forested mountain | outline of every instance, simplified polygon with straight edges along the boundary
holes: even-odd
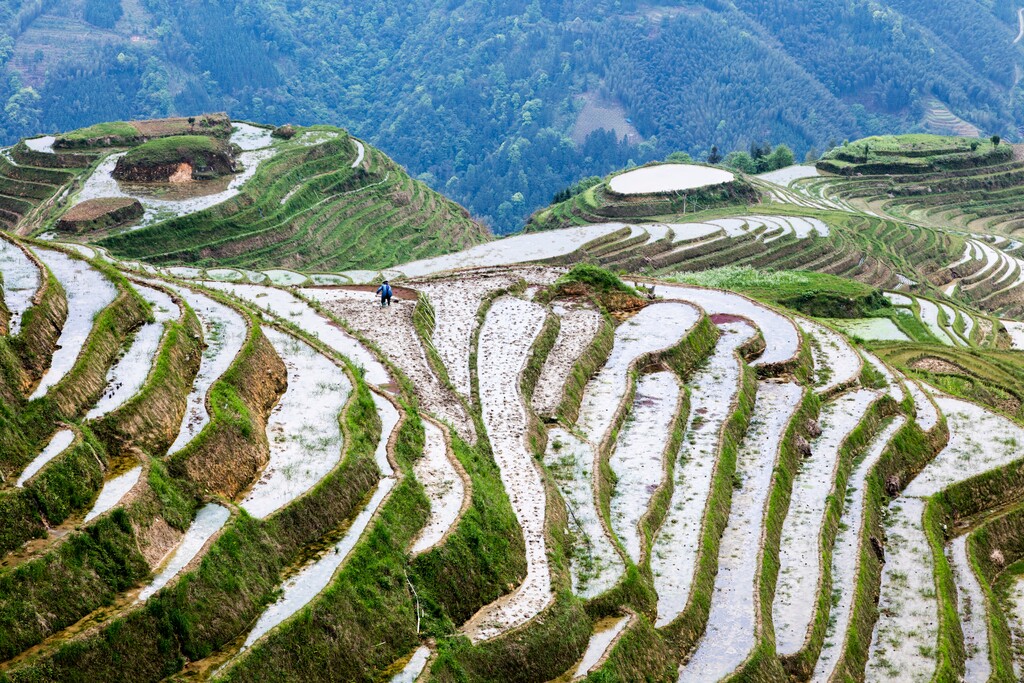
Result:
[[[647,5],[631,0],[554,1],[412,0],[403,3],[279,0],[0,0],[0,62],[6,74],[0,83],[0,138],[7,142],[43,130],[69,129],[97,121],[227,109],[233,117],[279,122],[337,124],[381,147],[418,177],[457,200],[501,232],[517,229],[529,213],[575,180],[683,150],[702,157],[713,144],[725,152],[765,140],[788,144],[800,156],[850,137],[947,125],[1015,138],[1024,115],[1019,79],[1024,41],[1017,43],[1017,13],[1011,0],[849,0],[708,0]]]

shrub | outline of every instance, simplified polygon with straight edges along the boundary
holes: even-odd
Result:
[[[587,264],[578,264],[558,280],[556,285],[581,284],[586,285],[594,291],[599,293],[618,292],[636,295],[636,290],[624,282],[615,274],[598,266]]]

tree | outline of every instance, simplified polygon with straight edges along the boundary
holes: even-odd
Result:
[[[740,151],[734,151],[726,156],[723,163],[726,166],[745,173],[752,174],[757,171],[756,166],[754,161],[748,153]]]
[[[95,26],[102,28],[113,28],[117,22],[123,15],[123,9],[120,0],[85,0],[83,11],[83,17],[85,21]]]
[[[994,147],[998,147],[1001,141],[1001,137],[997,134],[994,134],[990,139]]]
[[[692,162],[693,160],[690,154],[682,151],[677,151],[670,154],[666,157],[666,161],[672,163],[682,163],[687,164]]]
[[[187,120],[190,128],[191,133],[194,129],[195,120],[196,120],[194,116],[189,116]]]
[[[712,145],[711,150],[707,158],[707,162],[710,164],[720,164],[723,158],[717,146],[718,145]]]
[[[23,87],[10,97],[4,107],[4,112],[9,123],[29,133],[39,126],[39,120],[42,114],[39,95],[32,87]]]
[[[779,144],[772,152],[767,159],[768,170],[775,170],[793,165],[795,162],[795,157],[791,149],[783,144]]]

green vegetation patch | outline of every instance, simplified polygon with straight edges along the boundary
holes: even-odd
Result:
[[[223,154],[226,150],[226,143],[200,134],[152,140],[132,149],[122,157],[126,163],[134,165],[154,165],[201,159],[211,157],[216,154]]]
[[[669,281],[741,292],[756,298],[784,306],[814,317],[833,318],[857,318],[887,315],[891,310],[891,305],[881,292],[869,285],[845,278],[809,271],[782,271],[764,270],[745,265],[741,266],[726,266],[698,272],[678,272],[665,278]]]
[[[123,121],[116,121],[112,122],[104,122],[66,133],[58,137],[54,143],[55,148],[67,148],[93,146],[97,140],[127,141],[138,137],[139,132],[131,123]]]
[[[998,144],[998,137],[988,140],[920,134],[870,137],[837,147],[829,152],[818,164],[818,169],[843,175],[900,173],[908,174],[984,166],[1009,161],[1013,155],[1012,146]]]
[[[186,135],[154,139],[132,149],[118,160],[112,175],[117,179],[151,181],[168,179],[176,172],[181,164],[191,165],[191,178],[213,178],[231,173],[235,167],[230,148],[226,142],[202,135]]]
[[[597,292],[622,292],[630,294],[636,294],[636,290],[621,280],[617,275],[598,266],[587,264],[579,264],[574,267],[557,281],[555,285],[582,284]]]
[[[133,146],[152,139],[174,136],[192,135],[196,133],[224,138],[230,137],[232,129],[230,118],[224,113],[197,116],[131,121],[118,121],[98,123],[88,127],[76,130],[57,136],[53,146],[56,149],[76,149],[81,148]]]

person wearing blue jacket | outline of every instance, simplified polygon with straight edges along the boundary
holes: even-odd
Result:
[[[387,280],[385,280],[380,287],[376,290],[376,294],[380,296],[381,300],[381,307],[390,306],[393,294],[392,289]]]

